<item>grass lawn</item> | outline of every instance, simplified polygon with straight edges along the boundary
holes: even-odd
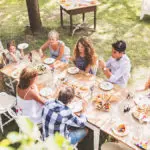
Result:
[[[60,26],[59,11],[59,7],[55,0],[39,0],[41,18],[43,26],[43,32],[37,36],[33,36],[27,29],[29,25],[28,16],[25,0],[0,0],[0,21],[1,19],[0,28],[0,38],[3,43],[5,48],[8,40],[14,39],[17,44],[23,42],[28,42],[30,46],[25,52],[27,52],[34,49],[38,49],[47,39],[47,34],[51,29],[55,29],[60,32],[60,39],[64,41],[72,50],[78,38],[84,35],[91,37],[93,41],[94,46],[98,55],[103,55],[106,61],[111,54],[111,43],[121,39],[127,41],[127,53],[131,59],[132,67],[132,75],[129,83],[129,87],[139,86],[145,82],[147,78],[150,74],[150,16],[145,16],[141,22],[139,19],[141,7],[141,0],[99,0],[100,4],[97,10],[97,28],[96,32],[91,32],[87,30],[83,31],[82,30],[75,33],[73,37],[69,35],[69,28],[62,29]],[[86,21],[92,28],[93,22],[93,13],[86,14]],[[80,23],[82,18],[80,14],[76,16],[74,16],[73,21],[75,24]],[[67,14],[64,18],[66,25],[69,25],[69,17]],[[99,71],[99,76],[103,75]]]

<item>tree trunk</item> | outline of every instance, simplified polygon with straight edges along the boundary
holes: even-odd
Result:
[[[29,20],[30,24],[30,27],[33,33],[37,32],[41,30],[42,25],[40,17],[39,7],[38,0],[26,0],[27,7],[28,11]]]

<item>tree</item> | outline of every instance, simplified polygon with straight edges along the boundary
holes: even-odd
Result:
[[[29,19],[31,31],[34,33],[40,31],[42,26],[41,20],[40,17],[39,7],[38,0],[26,0],[26,1],[28,12]]]

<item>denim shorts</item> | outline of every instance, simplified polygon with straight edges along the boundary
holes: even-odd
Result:
[[[70,131],[69,135],[69,139],[71,144],[74,145],[79,142],[86,136],[87,132],[85,128],[81,129],[77,129],[72,131]]]

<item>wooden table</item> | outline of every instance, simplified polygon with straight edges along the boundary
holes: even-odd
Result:
[[[121,113],[121,110],[116,111],[116,109],[120,108],[120,106],[122,103],[126,98],[128,91],[127,89],[123,89],[116,85],[114,85],[114,88],[110,91],[105,92],[110,94],[114,95],[118,95],[120,97],[120,101],[115,103],[112,103],[110,112],[106,112],[102,111],[96,109],[91,100],[91,98],[89,92],[90,86],[94,84],[94,89],[93,96],[94,96],[105,91],[101,90],[99,87],[100,82],[104,81],[103,80],[95,77],[95,76],[87,74],[81,71],[77,74],[73,75],[67,73],[67,65],[62,62],[59,61],[54,63],[55,71],[54,77],[55,77],[57,81],[57,77],[64,73],[68,80],[68,86],[72,85],[76,85],[80,87],[85,87],[88,89],[82,91],[81,94],[82,99],[86,99],[88,103],[88,107],[86,113],[88,119],[87,126],[87,127],[91,128],[94,132],[94,150],[99,150],[99,143],[100,139],[99,138],[100,132],[101,130],[114,137],[121,142],[125,144],[133,149],[138,149],[134,144],[131,139],[130,132],[128,136],[122,137],[116,136],[112,131],[111,129],[116,121],[110,119],[115,116],[117,117],[113,119],[119,118],[124,121],[128,123],[128,124],[132,129],[132,134],[136,133],[136,128],[133,127],[137,126],[140,126],[139,122],[138,122],[132,118],[131,114],[130,112],[127,116],[123,113]],[[44,87],[49,86],[51,87],[52,83],[54,79],[50,74],[52,73],[48,72],[46,74],[40,75],[37,84],[39,88],[39,90]],[[13,64],[3,68],[1,71],[2,72],[6,75],[10,76],[12,71],[15,68]],[[59,84],[61,88],[63,85]],[[132,103],[131,101],[132,105],[134,105],[133,101]],[[48,85],[46,84],[49,83]]]
[[[79,1],[78,4],[76,4],[72,4],[71,2],[70,6],[66,6],[66,4],[59,1],[58,3],[60,6],[60,13],[61,27],[63,27],[64,26],[63,21],[63,11],[67,13],[68,15],[69,13],[70,19],[70,34],[72,34],[73,28],[73,19],[72,17],[73,15],[82,14],[82,19],[84,23],[85,17],[85,13],[89,12],[93,12],[94,14],[94,18],[93,16],[94,22],[94,31],[96,28],[96,10],[97,6],[99,3],[100,2],[95,2],[95,4],[92,4],[88,3],[87,6],[83,6],[85,5],[81,6],[83,5],[79,3],[81,3],[80,1],[82,0],[78,0]],[[74,0],[74,2],[75,3],[75,1],[78,1],[76,0]]]

